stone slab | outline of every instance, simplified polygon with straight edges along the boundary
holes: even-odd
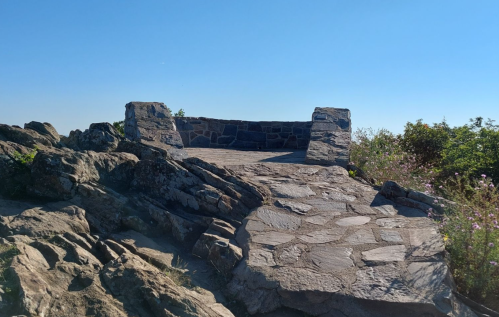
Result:
[[[315,231],[311,232],[307,234],[298,236],[299,239],[305,242],[310,243],[317,244],[326,243],[339,240],[346,232],[346,228],[330,228],[332,229],[327,229]]]
[[[283,198],[303,198],[316,195],[317,194],[308,187],[309,186],[304,186],[292,184],[276,184],[269,187],[271,191],[276,197]]]
[[[403,240],[399,232],[395,231],[387,230],[380,230],[380,235],[382,240],[388,242],[392,242],[396,243],[403,242]]]
[[[261,207],[257,211],[256,215],[267,225],[274,228],[290,230],[295,230],[299,228],[301,224],[301,220],[297,217],[282,213],[276,212],[267,208]]]
[[[311,249],[307,256],[313,266],[321,271],[326,272],[334,272],[343,270],[355,266],[352,260],[350,257],[352,253],[353,249],[352,248],[340,247],[320,246],[316,246]]]
[[[377,243],[377,242],[373,233],[371,229],[361,229],[346,238],[345,241],[347,242],[351,245],[358,245],[370,243]]]
[[[393,245],[395,246],[390,246],[378,248],[371,250],[362,252],[362,259],[366,261],[381,262],[404,261],[406,256],[406,247],[403,245]]]
[[[265,233],[264,233],[252,236],[252,241],[256,243],[264,244],[268,245],[275,246],[286,243],[292,241],[295,237],[294,235],[286,234],[287,233],[273,232],[267,232]]]
[[[356,217],[351,217],[343,218],[337,221],[336,222],[337,225],[342,226],[356,226],[363,225],[371,221],[371,218],[366,216],[354,216]]]

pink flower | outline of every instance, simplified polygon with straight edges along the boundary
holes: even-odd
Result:
[[[440,189],[444,187],[442,186],[441,184],[439,187]]]
[[[445,205],[443,204],[441,204],[440,207],[445,207]]]
[[[482,174],[481,177],[486,178],[486,175],[484,174]]]
[[[498,263],[495,261],[490,261],[490,264],[494,266],[497,266]]]
[[[494,244],[492,242],[487,245],[490,247],[494,247]]]
[[[456,176],[460,174],[456,172],[455,174]]]
[[[494,188],[494,184],[491,183],[489,186],[489,187]]]

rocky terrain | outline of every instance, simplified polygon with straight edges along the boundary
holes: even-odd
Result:
[[[407,206],[407,193],[400,193],[395,185],[379,190],[361,181],[350,178],[344,167],[274,163],[223,165],[223,157],[215,164],[187,154],[181,145],[172,118],[157,103],[127,105],[126,139],[110,123],[95,123],[84,131],[72,131],[69,137],[63,137],[48,123],[30,122],[23,128],[0,124],[0,316],[245,316],[249,314],[262,316],[477,316],[453,295],[453,283],[444,260],[444,247],[436,226],[416,205]],[[141,125],[140,116],[162,119],[148,126]],[[161,133],[151,133],[151,129],[159,129]],[[397,203],[385,197],[400,199]]]

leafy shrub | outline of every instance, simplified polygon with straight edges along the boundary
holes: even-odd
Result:
[[[400,138],[396,136],[384,129],[376,131],[369,129],[358,129],[354,134],[354,140],[351,147],[351,159],[352,163],[362,170],[372,178],[380,185],[389,180],[395,181],[403,186],[421,190],[425,188],[425,185],[433,180],[432,172],[428,166],[424,166],[418,165],[415,155],[405,152],[400,145]]]
[[[447,143],[442,154],[442,161],[439,167],[443,178],[451,176],[456,172],[464,176],[465,175],[471,178],[478,178],[482,174],[488,175],[494,183],[499,183],[499,129],[490,120],[482,127],[480,117],[474,120],[478,120],[480,125],[476,122],[472,124],[459,127],[453,128],[453,135]]]
[[[428,124],[424,124],[420,118],[415,124],[408,122],[405,127],[404,133],[400,143],[403,150],[407,152],[415,155],[418,164],[425,165],[430,164],[434,165],[439,163],[442,157],[442,153],[450,137],[452,131],[444,120],[442,123],[434,124],[431,128]]]
[[[499,287],[499,227],[498,223],[499,217],[499,191],[485,174],[480,181],[471,181],[467,178],[459,176],[446,182],[448,187],[453,189],[445,192],[448,196],[458,203],[449,211],[441,226],[446,239],[446,247],[450,255],[450,263],[451,271],[456,281],[459,291],[473,299],[481,301],[493,291],[497,291]]]
[[[117,131],[123,136],[125,135],[124,128],[124,121],[116,121],[118,122],[113,122],[114,129],[115,127]]]

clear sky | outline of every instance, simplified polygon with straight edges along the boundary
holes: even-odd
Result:
[[[439,122],[445,117],[451,126],[466,124],[469,118],[479,116],[499,120],[499,0],[493,0],[355,0],[300,0],[197,0],[156,1],[96,0],[75,1],[61,0],[0,0],[0,123],[21,125],[32,120],[51,122],[62,135],[73,129],[86,129],[91,122],[115,121],[124,119],[125,104],[130,101],[162,101],[175,111],[182,107],[188,116],[201,116],[225,119],[301,121],[309,120],[315,106],[351,109],[353,127],[387,128],[395,133],[402,132],[406,122],[422,118],[426,123]]]

